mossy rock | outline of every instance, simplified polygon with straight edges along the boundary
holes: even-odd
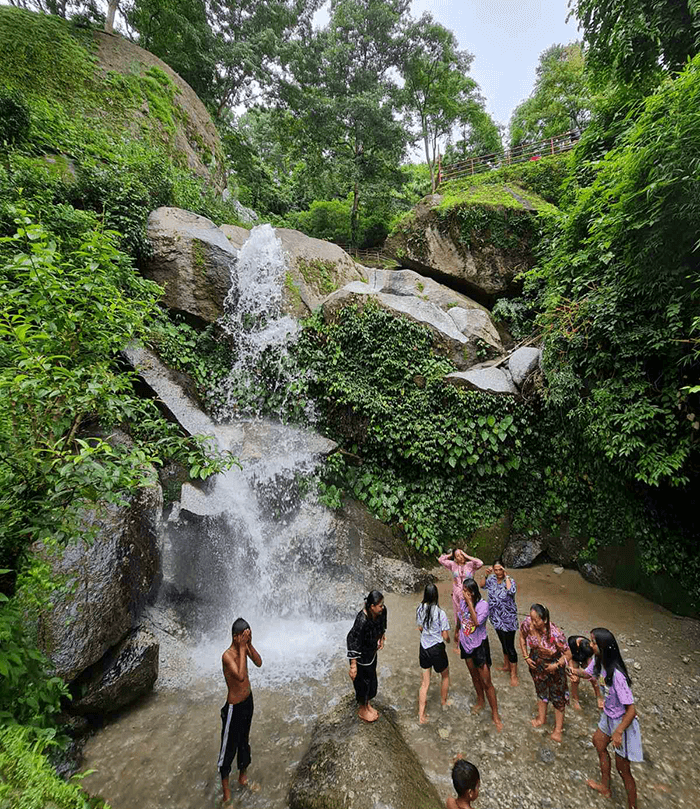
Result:
[[[466,544],[466,548],[470,554],[482,559],[485,564],[492,564],[503,552],[510,534],[511,521],[509,514],[505,514],[491,524],[480,527],[471,535]]]

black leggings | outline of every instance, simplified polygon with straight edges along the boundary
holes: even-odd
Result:
[[[518,657],[515,648],[514,641],[516,630],[508,631],[497,629],[496,631],[502,646],[503,654],[508,657],[510,663],[517,663]]]

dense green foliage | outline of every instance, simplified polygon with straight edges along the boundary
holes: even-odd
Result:
[[[7,809],[45,809],[50,806],[55,809],[109,809],[102,799],[88,796],[80,785],[81,776],[74,776],[68,783],[57,776],[44,754],[49,749],[45,739],[35,739],[30,728],[15,725],[0,727],[0,804]]]
[[[689,483],[698,446],[697,401],[682,390],[697,380],[697,341],[693,331],[697,316],[699,272],[697,226],[700,216],[700,182],[697,171],[700,164],[700,57],[695,58],[677,80],[665,82],[646,102],[641,113],[608,154],[591,185],[580,191],[559,235],[553,243],[551,257],[540,270],[548,285],[542,322],[547,334],[548,374],[551,398],[566,407],[593,447],[618,464],[621,472],[653,486],[665,480],[677,484]]]

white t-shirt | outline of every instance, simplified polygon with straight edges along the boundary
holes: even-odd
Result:
[[[442,632],[450,630],[449,621],[446,612],[434,604],[431,610],[431,621],[428,626],[423,627],[423,620],[427,607],[425,604],[421,603],[417,609],[416,616],[417,625],[422,628],[420,644],[424,649],[428,649],[438,643],[443,642]]]

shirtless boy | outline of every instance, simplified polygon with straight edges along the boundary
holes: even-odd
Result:
[[[221,747],[218,764],[222,784],[224,804],[230,800],[229,776],[234,758],[238,756],[239,784],[244,786],[248,784],[246,772],[251,760],[249,737],[254,707],[247,666],[248,656],[258,668],[262,666],[262,659],[252,643],[252,632],[248,623],[243,618],[239,618],[232,624],[232,644],[222,655],[222,667],[228,690],[227,702],[221,710],[222,729],[221,738]]]

